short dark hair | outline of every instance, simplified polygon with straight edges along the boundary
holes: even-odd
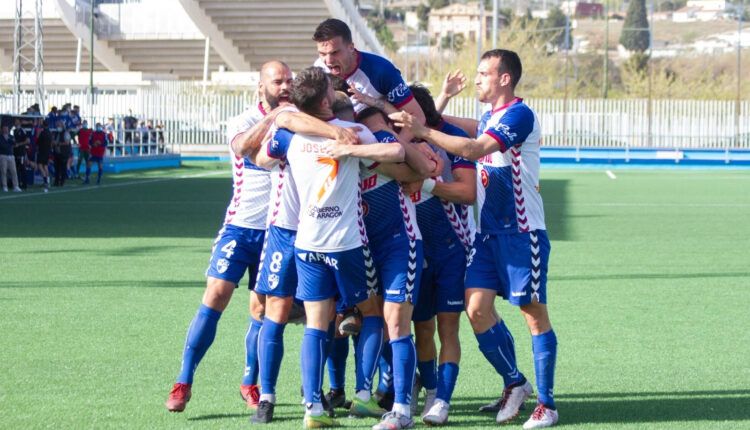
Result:
[[[374,106],[369,106],[358,113],[356,117],[358,122],[362,122],[368,118],[376,115],[380,115],[387,124],[390,124],[390,121],[386,113]]]
[[[320,23],[314,32],[313,39],[316,42],[322,42],[330,40],[338,36],[342,37],[342,41],[345,43],[352,43],[352,34],[350,29],[347,24],[340,20],[333,18],[329,18]]]
[[[322,68],[316,67],[308,67],[297,74],[293,82],[292,89],[290,93],[290,100],[302,111],[308,113],[315,110],[317,106],[325,97],[330,83],[329,78]]]
[[[500,61],[498,68],[498,74],[507,73],[511,75],[511,85],[514,89],[522,77],[522,66],[521,61],[517,53],[513,51],[501,49],[494,49],[485,52],[482,56],[481,60],[492,58],[498,58]]]
[[[420,106],[425,116],[425,124],[431,127],[438,126],[443,120],[441,115],[437,110],[432,96],[429,90],[424,86],[418,83],[416,83],[409,86],[414,98]]]
[[[340,91],[349,94],[349,85],[346,80],[341,77],[336,75],[328,74],[330,81],[332,86],[335,91]]]

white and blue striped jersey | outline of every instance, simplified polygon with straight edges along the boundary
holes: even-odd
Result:
[[[399,70],[387,59],[370,53],[357,51],[357,66],[352,73],[343,77],[347,83],[354,86],[359,92],[377,99],[384,99],[399,109],[414,98],[408,86],[404,81]],[[365,109],[368,105],[352,100],[356,114]],[[319,58],[313,65],[321,68],[330,74],[330,70],[325,64],[323,60]]]
[[[297,134],[285,129],[278,129],[268,147],[268,156],[288,160],[299,198],[300,208],[298,230],[295,246],[304,250],[322,252],[338,252],[354,249],[367,243],[366,231],[362,216],[362,207],[360,201],[359,176],[360,164],[372,164],[371,161],[353,157],[347,157],[337,160],[331,158],[323,151],[329,143],[327,138]],[[363,129],[359,132],[360,143],[365,144],[376,143],[375,138],[369,130]],[[331,118],[330,123],[340,127],[356,127],[357,124]]]
[[[421,190],[411,195],[411,200],[416,203],[417,220],[423,237],[423,241],[426,255],[442,251],[444,246],[449,245],[457,241],[467,249],[471,247],[475,230],[475,225],[472,215],[470,206],[455,204],[442,199],[426,191]],[[431,144],[432,149],[444,160],[444,169],[441,175],[437,180],[448,182],[453,180],[453,171],[461,168],[476,169],[476,163],[450,153]],[[444,133],[455,136],[469,137],[463,130],[449,123],[443,122],[436,129]]]
[[[508,234],[545,229],[543,205],[539,187],[541,127],[535,113],[520,98],[516,98],[500,108],[485,113],[482,117],[477,130],[477,136],[485,134],[499,143],[501,150],[487,155],[478,160],[477,206],[479,219],[477,231],[486,234]]]
[[[369,241],[375,246],[403,233],[412,241],[422,239],[421,233],[417,224],[416,210],[413,202],[404,195],[401,185],[396,180],[376,171],[377,163],[367,166],[363,166],[360,172],[360,185],[362,192],[364,219]],[[386,131],[378,131],[373,134],[379,143],[398,143],[397,137]]]
[[[271,179],[268,171],[257,166],[247,157],[238,156],[231,150],[231,143],[236,136],[246,131],[262,120],[266,113],[260,102],[258,105],[248,109],[227,122],[227,131],[226,135],[230,146],[230,159],[232,163],[233,183],[233,196],[226,211],[224,223],[252,229],[265,230],[271,184]]]

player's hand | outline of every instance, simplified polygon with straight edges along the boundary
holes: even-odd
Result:
[[[400,111],[388,115],[391,120],[394,121],[395,126],[410,131],[412,135],[418,138],[422,138],[428,130],[420,121],[414,119],[412,115],[405,111]]]
[[[410,196],[416,193],[421,190],[423,182],[424,181],[418,181],[414,182],[403,182],[401,183],[402,189],[405,195]]]
[[[352,84],[350,84],[348,92],[349,92],[351,98],[354,103],[360,103],[364,104],[368,106],[376,106],[377,99],[369,96],[361,92]]]
[[[335,127],[335,141],[340,144],[345,145],[355,145],[360,143],[358,133],[363,130],[360,126],[356,126],[354,127],[349,127],[345,128],[341,127]]]
[[[351,144],[342,144],[337,141],[333,140],[328,140],[322,150],[324,154],[331,158],[335,160],[339,160],[348,156],[351,154]]]
[[[444,97],[450,98],[455,96],[465,89],[466,85],[466,78],[460,69],[447,74],[444,80],[441,92]]]
[[[423,155],[434,163],[434,168],[429,172],[429,177],[440,176],[442,173],[444,166],[443,160],[426,142],[421,142],[416,144],[418,149]]]

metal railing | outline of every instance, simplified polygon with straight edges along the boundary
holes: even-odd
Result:
[[[750,149],[750,100],[738,104],[732,101],[676,100],[617,99],[527,99],[527,103],[536,111],[543,131],[543,144],[547,147],[599,148],[733,149]],[[83,112],[84,119],[88,119],[91,126],[97,121],[103,124],[112,117],[117,125],[130,110],[137,119],[163,125],[165,145],[225,144],[225,122],[253,104],[253,94],[250,90],[239,93],[202,93],[201,85],[191,82],[162,81],[148,88],[142,88],[126,94],[98,94],[92,112]],[[445,113],[464,117],[479,118],[484,107],[478,105],[473,97],[452,99]],[[59,106],[67,102],[84,107],[88,106],[86,93],[74,94],[48,94],[48,106]],[[12,112],[12,98],[0,98],[0,112]],[[24,93],[21,106],[33,105],[33,94]]]

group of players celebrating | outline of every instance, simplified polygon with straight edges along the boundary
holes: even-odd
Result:
[[[406,84],[395,66],[384,58],[354,49],[350,29],[341,20],[329,19],[320,24],[314,35],[319,57],[314,66],[300,71],[293,80],[291,70],[279,60],[262,66],[258,104],[230,121],[227,130],[232,155],[234,192],[213,249],[202,304],[189,326],[180,373],[165,405],[172,412],[182,412],[190,399],[194,372],[214,339],[218,321],[243,275],[249,271],[251,288],[249,328],[246,337],[246,366],[241,388],[242,397],[255,411],[251,423],[271,423],[276,399],[275,389],[284,352],[283,334],[299,303],[303,303],[306,320],[300,359],[306,428],[335,427],[333,408],[346,406],[352,416],[379,418],[374,430],[413,428],[421,385],[425,391],[421,421],[430,425],[446,424],[460,365],[459,316],[465,309],[481,351],[503,380],[502,396],[482,409],[497,411],[497,423],[511,422],[534,388],[517,367],[513,337],[494,308],[497,294],[519,308],[531,331],[538,403],[523,428],[552,427],[559,419],[552,392],[557,342],[546,309],[546,274],[550,250],[539,189],[539,144],[541,132],[535,113],[513,93],[523,71],[518,55],[502,48],[484,52],[475,79],[478,100],[493,107],[478,120],[441,115],[449,99],[463,89],[465,79],[461,73],[449,74],[437,102],[423,86]],[[355,349],[355,392],[347,403],[344,383],[350,339]],[[323,395],[322,375],[327,364],[331,390]],[[440,339],[439,356],[434,339],[436,328]]]

